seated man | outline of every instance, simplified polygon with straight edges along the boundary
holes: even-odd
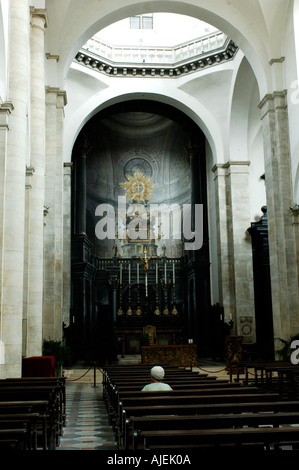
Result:
[[[152,383],[149,384],[143,387],[142,391],[163,391],[172,390],[172,388],[167,384],[162,382],[163,378],[164,378],[165,372],[163,368],[159,366],[154,366],[151,370],[151,377]]]

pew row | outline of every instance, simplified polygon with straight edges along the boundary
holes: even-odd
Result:
[[[0,381],[0,420],[4,421],[0,425],[4,435],[6,420],[8,435],[12,435],[13,421],[23,422],[23,427],[27,429],[27,449],[34,450],[41,448],[44,450],[55,450],[59,443],[60,436],[62,435],[65,422],[65,379],[51,378],[42,378],[14,378],[4,379]],[[14,423],[16,428],[17,422]]]

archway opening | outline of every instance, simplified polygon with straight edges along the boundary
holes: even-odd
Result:
[[[211,355],[223,338],[215,338],[215,325],[211,323],[210,266],[209,255],[205,136],[192,120],[173,107],[155,101],[135,100],[114,105],[93,116],[80,132],[73,150],[72,226],[72,320],[68,332],[75,360],[106,362],[116,360],[119,354],[140,354],[144,338],[143,329],[149,324],[155,327],[157,343],[167,345],[194,343],[200,355]],[[124,200],[124,206],[119,205]]]

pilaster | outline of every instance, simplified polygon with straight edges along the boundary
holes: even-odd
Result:
[[[251,240],[246,231],[250,224],[249,195],[249,189],[248,172],[249,162],[243,161],[231,161],[222,165],[215,165],[213,169],[215,176],[216,203],[218,208],[217,228],[218,250],[219,256],[218,260],[220,295],[220,302],[224,308],[225,322],[234,321],[233,333],[244,336],[244,343],[253,343],[255,339],[254,289],[253,283]]]
[[[43,334],[44,338],[58,340],[62,339],[63,286],[63,189],[64,183],[62,145],[62,139],[64,112],[64,107],[67,103],[66,98],[66,93],[58,88],[46,87],[46,159],[45,172],[46,176],[45,185],[45,206],[49,207],[44,230],[44,291],[43,314]]]
[[[28,280],[26,288],[26,311],[27,315],[26,322],[26,356],[42,355],[42,332],[43,328],[42,321],[43,299],[43,239],[44,221],[45,171],[45,68],[44,34],[47,23],[47,11],[30,7],[31,23],[30,45],[31,55],[30,64],[31,68],[30,83],[31,89],[30,150],[30,162],[34,169],[34,174],[30,182],[31,188],[28,194],[28,223],[27,248]]]
[[[28,160],[28,130],[29,124],[28,109],[30,109],[29,95],[30,85],[29,55],[30,47],[29,43],[30,27],[28,1],[22,0],[11,0],[9,6],[8,71],[8,96],[14,107],[13,111],[9,117],[9,128],[6,147],[4,196],[3,203],[4,210],[3,219],[2,262],[1,266],[2,276],[0,289],[1,293],[1,340],[3,341],[5,350],[4,363],[1,367],[0,376],[4,377],[13,376],[20,376],[22,360],[22,328],[23,306],[24,243],[25,189],[25,171]],[[14,67],[17,62],[18,67]]]
[[[298,332],[299,326],[298,272],[294,231],[289,209],[292,203],[292,191],[288,119],[287,94],[285,90],[266,95],[259,105],[261,111],[264,142],[265,166],[265,178],[268,214],[269,242],[273,316],[274,337],[278,336],[287,339],[293,334]]]

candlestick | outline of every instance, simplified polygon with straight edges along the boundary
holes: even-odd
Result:
[[[164,278],[166,284],[166,262],[164,265]]]
[[[175,264],[173,260],[173,284],[175,284]]]
[[[122,286],[122,263],[120,263],[120,283]]]
[[[140,298],[139,289],[139,284],[137,287],[137,305],[136,314],[137,316],[141,316],[142,312],[140,308],[140,304],[139,302]]]
[[[139,265],[137,262],[137,284],[139,284]]]
[[[160,315],[159,305],[158,292],[158,280],[156,283],[156,308],[154,312],[154,314],[158,316],[159,315]]]
[[[117,313],[118,316],[122,316],[124,312],[123,313],[122,304],[122,285],[120,280],[119,291],[119,308],[117,312]]]
[[[158,263],[156,263],[156,284],[158,284]]]
[[[130,286],[131,280],[131,265],[129,261],[128,274],[128,282]]]
[[[128,309],[126,313],[127,313],[127,316],[132,316],[133,313],[131,307],[131,287],[130,282],[128,287],[129,295],[129,304]]]

